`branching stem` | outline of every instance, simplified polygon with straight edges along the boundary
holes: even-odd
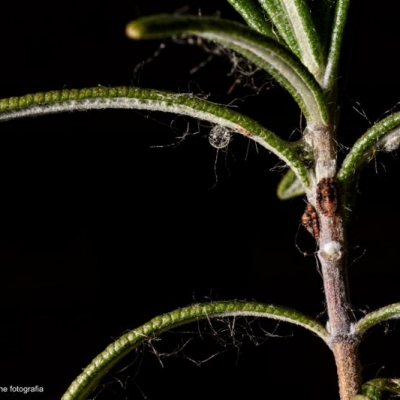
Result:
[[[347,281],[347,245],[343,220],[343,212],[345,205],[340,202],[340,189],[336,183],[335,177],[337,169],[336,160],[337,149],[336,148],[335,135],[330,126],[313,126],[306,129],[306,139],[312,146],[314,150],[315,164],[315,178],[311,191],[307,193],[309,202],[314,206],[318,214],[319,226],[319,246],[318,257],[321,268],[328,316],[328,328],[330,335],[330,347],[333,352],[337,368],[340,396],[340,400],[350,400],[361,391],[361,382],[358,355],[358,341],[351,315],[351,307]]]

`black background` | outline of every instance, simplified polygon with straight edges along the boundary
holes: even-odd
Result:
[[[199,301],[238,299],[257,300],[291,306],[325,321],[322,286],[313,255],[305,257],[301,252],[313,253],[314,244],[298,224],[305,204],[303,198],[280,203],[274,192],[282,173],[278,159],[236,135],[226,149],[217,151],[208,144],[206,128],[187,118],[141,112],[107,111],[68,115],[56,115],[1,124],[0,149],[1,188],[0,251],[0,385],[44,386],[44,393],[27,395],[43,399],[59,398],[82,368],[115,337],[159,314]],[[107,2],[79,1],[45,3],[41,1],[9,4],[1,13],[1,98],[46,90],[104,85],[132,85],[200,94],[214,93],[212,100],[222,102],[235,100],[238,107],[287,139],[299,126],[299,112],[284,90],[271,84],[257,98],[250,89],[235,88],[231,95],[226,95],[236,79],[228,74],[231,66],[227,58],[215,57],[195,74],[189,72],[208,57],[200,48],[166,41],[164,51],[137,69],[159,49],[160,41],[132,42],[123,35],[126,22],[139,16],[178,10],[188,5],[187,12],[238,18],[225,1],[145,1],[116,0]],[[278,398],[338,399],[332,355],[319,339],[301,329],[261,322],[253,334],[261,336],[261,329],[282,337],[259,338],[260,347],[237,334],[243,345],[238,351],[227,332],[220,334],[227,347],[217,343],[207,324],[188,328],[193,334],[173,333],[154,345],[158,352],[173,352],[189,337],[195,338],[180,354],[163,359],[163,368],[149,346],[138,353],[127,370],[109,375],[97,398],[113,399],[206,398]],[[354,224],[350,233],[351,287],[356,316],[399,299],[399,218],[397,188],[399,168],[398,155],[379,155],[364,172]],[[356,2],[349,31],[353,44],[345,57],[350,61],[347,91],[344,97],[339,140],[346,147],[400,100],[400,83],[397,60],[399,7],[389,0]],[[361,347],[365,379],[400,376],[398,325],[394,322],[371,333]],[[199,360],[221,353],[199,368],[189,358]],[[180,139],[187,129],[192,134]]]

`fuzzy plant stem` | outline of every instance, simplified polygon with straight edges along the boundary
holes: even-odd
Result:
[[[354,328],[354,324],[351,317],[351,311],[346,274],[346,255],[347,251],[344,233],[342,216],[340,215],[328,216],[321,215],[320,220],[320,247],[318,255],[324,282],[324,287],[329,321],[328,326],[328,330],[330,334],[330,347],[333,352],[337,368],[340,398],[342,400],[350,400],[361,391],[361,382],[358,355],[358,340]]]
[[[319,231],[318,236],[319,247],[318,256],[322,274],[328,317],[328,329],[330,336],[330,346],[334,356],[337,368],[340,396],[340,400],[350,400],[361,392],[361,383],[358,356],[358,340],[355,331],[355,326],[351,316],[351,307],[347,281],[347,247],[343,217],[344,205],[340,198],[340,189],[337,185],[335,177],[337,171],[336,158],[337,151],[335,137],[333,130],[330,126],[308,126],[305,137],[314,150],[315,168],[315,174],[311,190],[307,194],[308,200],[314,207],[318,216]]]

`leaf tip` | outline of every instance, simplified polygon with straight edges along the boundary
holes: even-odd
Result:
[[[302,182],[297,178],[293,171],[289,169],[285,175],[284,175],[279,184],[276,191],[277,197],[281,200],[287,200],[303,195],[305,192]]]
[[[134,21],[131,22],[127,24],[125,32],[128,38],[135,40],[141,39],[143,36],[143,30],[141,26],[141,25]]]

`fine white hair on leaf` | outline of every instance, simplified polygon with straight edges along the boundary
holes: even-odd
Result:
[[[378,145],[379,149],[385,152],[390,152],[394,151],[398,149],[400,145],[400,131],[399,129],[395,129],[395,130],[384,136],[378,143]]]
[[[200,62],[190,69],[189,73],[194,74],[212,62],[217,57],[221,57],[227,59],[230,64],[230,69],[227,73],[228,78],[233,76],[234,80],[227,94],[231,94],[236,87],[240,86],[248,88],[258,94],[263,90],[267,90],[277,87],[277,83],[271,76],[244,57],[223,45],[201,37],[184,34],[183,35],[173,36],[172,41],[177,44],[185,44],[201,48],[207,55],[206,59]]]

